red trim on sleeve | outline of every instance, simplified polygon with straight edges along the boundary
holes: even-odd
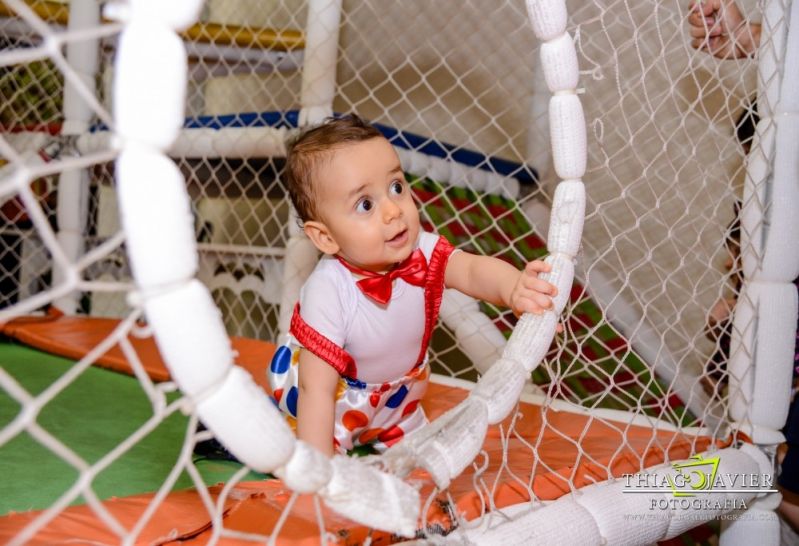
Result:
[[[432,334],[437,322],[444,289],[446,267],[450,256],[455,249],[453,245],[442,236],[440,236],[429,259],[427,277],[425,283],[425,326],[420,353],[417,359],[417,366],[424,361]]]
[[[303,347],[332,366],[342,377],[357,378],[357,369],[354,359],[343,349],[334,343],[305,322],[300,315],[300,306],[297,302],[292,316],[289,331]]]

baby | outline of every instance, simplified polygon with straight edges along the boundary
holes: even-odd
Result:
[[[421,230],[419,214],[395,150],[378,130],[354,115],[330,120],[303,133],[288,149],[286,178],[291,198],[309,239],[324,255],[304,285],[292,318],[287,344],[278,349],[270,365],[269,378],[277,404],[295,426],[298,437],[328,455],[368,444],[380,452],[427,422],[419,402],[426,390],[429,373],[427,349],[436,322],[444,288],[453,288],[481,300],[511,308],[514,313],[541,313],[550,307],[557,288],[537,276],[551,268],[544,261],[531,261],[522,272],[504,261],[457,250],[444,238]]]

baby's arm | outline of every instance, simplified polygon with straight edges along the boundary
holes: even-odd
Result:
[[[552,297],[558,293],[556,287],[543,279],[538,278],[539,273],[551,271],[550,265],[538,260],[528,263],[524,270],[520,271],[508,263],[497,258],[475,255],[464,252],[457,252],[450,255],[445,275],[445,285],[449,288],[454,288],[475,298],[494,304],[511,308],[517,316],[525,312],[539,314],[552,307]]]
[[[299,359],[299,394],[297,404],[297,434],[298,438],[313,446],[321,452],[329,456],[334,454],[333,444],[335,403],[335,395],[339,380],[339,373],[326,362],[306,349],[301,349]]]

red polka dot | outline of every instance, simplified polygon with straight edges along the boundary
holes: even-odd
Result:
[[[373,429],[369,429],[363,432],[359,437],[359,443],[364,444],[370,443],[372,441],[385,431],[381,428],[375,428]]]
[[[378,439],[382,442],[389,446],[390,446],[401,440],[404,435],[403,429],[396,425],[382,432],[378,435]]]
[[[279,403],[281,399],[283,394],[283,389],[276,389],[273,391],[273,395],[276,401]]]
[[[363,412],[356,410],[349,410],[342,415],[342,423],[349,431],[353,431],[358,428],[365,427],[368,423],[368,417]]]
[[[386,383],[382,383],[380,388],[372,392],[369,399],[371,406],[375,408],[378,406],[379,402],[382,397],[383,393],[387,392],[390,388],[390,384]]]
[[[410,402],[403,408],[402,412],[402,416],[404,417],[412,413],[416,410],[418,406],[420,401],[419,400],[415,400]]]

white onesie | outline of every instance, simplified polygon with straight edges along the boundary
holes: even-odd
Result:
[[[333,442],[337,450],[346,451],[358,445],[370,444],[381,451],[427,421],[418,402],[426,390],[429,373],[427,362],[427,347],[436,323],[444,286],[444,275],[448,258],[455,248],[442,237],[423,231],[416,242],[427,263],[423,286],[414,286],[401,278],[393,279],[391,299],[383,306],[365,295],[357,285],[353,273],[335,257],[323,257],[304,285],[292,320],[287,342],[275,352],[268,375],[275,401],[293,426],[296,416],[299,348],[303,347],[333,366],[341,377],[337,391]]]

